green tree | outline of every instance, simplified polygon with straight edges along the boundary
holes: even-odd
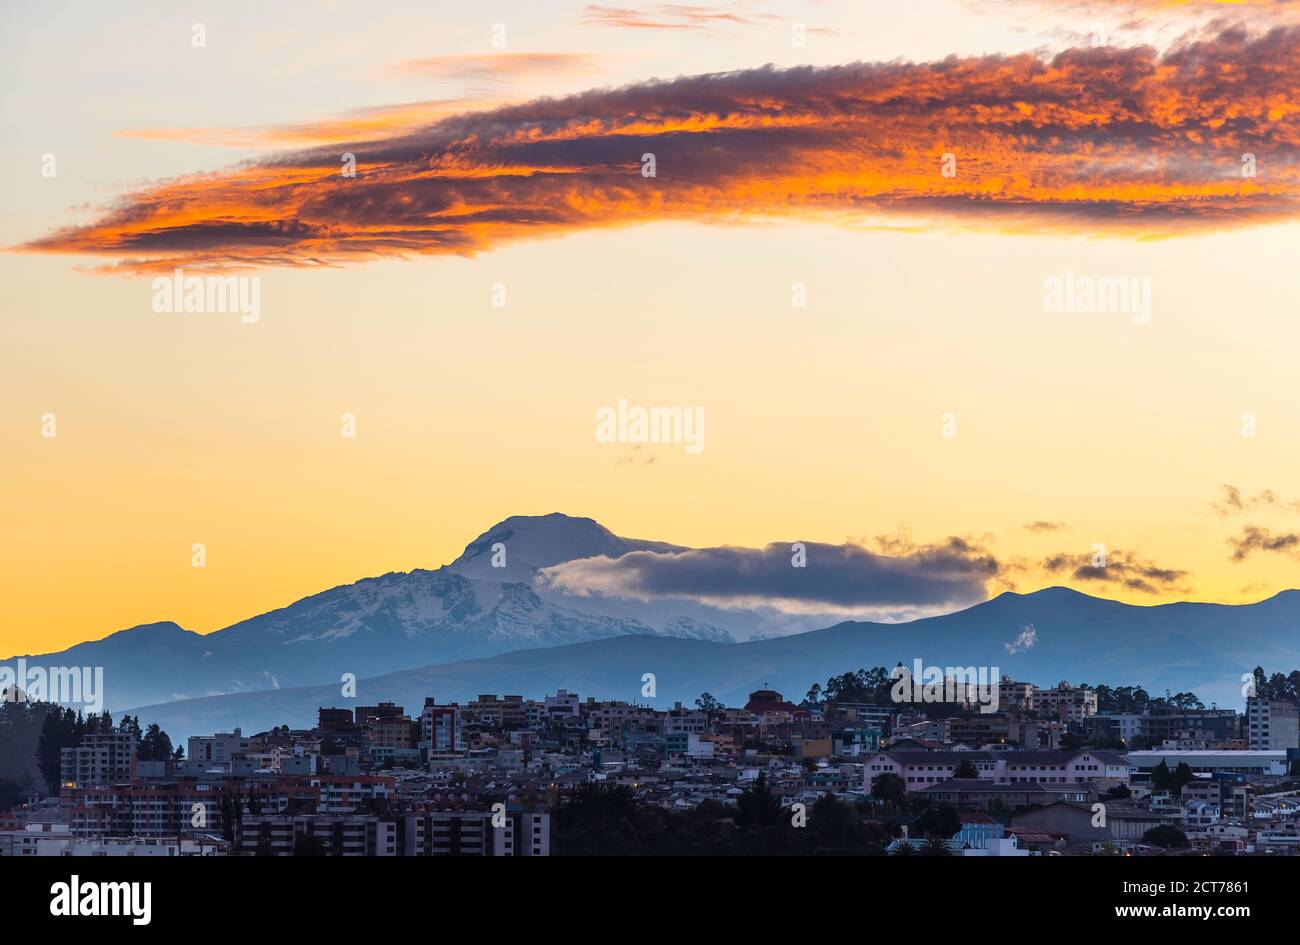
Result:
[[[957,766],[952,775],[953,779],[978,779],[979,775],[978,771],[973,763],[967,759],[963,759]]]
[[[697,708],[707,713],[712,713],[724,711],[726,707],[709,693],[705,692],[694,702]]]
[[[64,748],[78,747],[85,729],[85,721],[71,709],[60,711],[56,706],[45,715],[36,752],[39,770],[49,789],[57,793],[61,776],[61,753]]]
[[[137,750],[138,759],[144,761],[165,761],[171,759],[174,755],[172,743],[166,732],[162,731],[158,723],[152,723],[139,739]]]

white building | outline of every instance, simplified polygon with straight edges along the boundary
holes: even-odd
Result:
[[[235,755],[244,754],[250,750],[250,739],[243,737],[240,729],[236,727],[233,733],[218,733],[206,736],[191,736],[188,740],[187,758],[193,761],[218,764],[228,764]]]
[[[1246,721],[1248,745],[1251,750],[1259,751],[1284,750],[1291,748],[1300,748],[1300,711],[1295,703],[1288,700],[1266,700],[1251,696],[1247,701]]]
[[[1172,772],[1181,763],[1186,763],[1193,772],[1198,774],[1218,772],[1242,774],[1250,776],[1283,776],[1287,770],[1286,751],[1265,751],[1222,750],[1216,751],[1148,750],[1127,752],[1124,757],[1140,772],[1148,774],[1163,761]]]
[[[565,689],[559,689],[555,696],[545,696],[543,707],[546,718],[578,718],[580,713],[578,695]]]
[[[974,767],[979,779],[999,784],[1036,783],[1049,785],[1104,781],[1128,784],[1132,768],[1121,753],[1104,750],[1057,751],[932,751],[905,749],[888,749],[870,756],[864,764],[864,790],[869,792],[875,778],[886,771],[902,778],[907,791],[915,791],[952,779],[957,768],[966,762]]]

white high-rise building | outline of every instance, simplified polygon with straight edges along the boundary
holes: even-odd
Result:
[[[1267,700],[1251,696],[1247,701],[1246,724],[1249,750],[1271,751],[1300,748],[1300,711],[1295,703],[1285,700]]]

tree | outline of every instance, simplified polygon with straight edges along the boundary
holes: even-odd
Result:
[[[906,785],[899,776],[891,772],[885,772],[873,778],[871,788],[872,797],[900,808],[904,806],[906,799]]]
[[[39,770],[50,790],[57,792],[61,777],[61,749],[79,746],[87,724],[79,714],[70,709],[61,710],[56,706],[45,715],[36,752]]]
[[[754,826],[766,826],[778,823],[783,818],[779,799],[772,793],[767,783],[765,774],[760,773],[754,784],[737,799],[737,809],[733,819],[742,829]]]
[[[1153,788],[1162,790],[1172,788],[1173,779],[1171,773],[1165,760],[1162,758],[1160,762],[1153,768],[1150,777],[1150,782]]]
[[[1147,831],[1143,836],[1144,843],[1168,849],[1177,848],[1185,848],[1189,846],[1186,834],[1179,828],[1170,824],[1162,824]]]
[[[144,761],[165,761],[173,758],[174,752],[170,737],[163,731],[157,723],[152,723],[139,739],[137,750],[138,759]]]
[[[963,759],[957,766],[952,775],[953,779],[978,779],[979,775],[978,771],[973,763],[967,759]]]
[[[697,708],[707,713],[712,713],[724,711],[726,707],[709,693],[704,691],[695,703]]]
[[[960,816],[954,808],[948,805],[937,807],[931,807],[924,811],[916,823],[917,830],[928,837],[948,840],[961,831]]]
[[[32,780],[29,774],[18,778],[0,777],[0,811],[6,811],[16,806],[25,799],[32,789]]]

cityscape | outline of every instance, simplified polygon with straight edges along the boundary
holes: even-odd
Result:
[[[563,689],[540,698],[485,693],[462,705],[430,697],[413,709],[393,704],[320,707],[314,728],[199,734],[174,749],[167,734],[132,717],[81,716],[51,705],[10,699],[4,706],[6,726],[41,717],[38,755],[57,791],[46,796],[5,785],[9,808],[0,819],[0,856],[473,856],[790,854],[988,856],[1300,855],[1300,722],[1295,693],[1300,674],[1250,674],[1244,711],[1206,707],[1190,692],[1154,698],[1139,687],[1037,685],[1004,677],[997,682],[996,712],[983,711],[974,686],[948,676],[937,690],[956,701],[891,702],[909,672],[901,665],[833,676],[797,702],[772,689],[755,690],[743,706],[725,707],[709,694],[666,709],[587,697]]]
[[[207,922],[290,935],[373,935],[412,914],[526,922],[578,915],[585,926],[642,932],[640,900],[604,892],[645,881],[655,911],[683,886],[748,896],[747,915],[766,924],[770,865],[860,859],[863,911],[965,921],[1036,908],[1053,921],[1290,919],[1287,872],[1300,858],[1300,418],[1295,379],[1300,329],[1300,0],[486,0],[482,3],[310,0],[49,0],[0,3],[0,667],[0,854],[16,919],[50,921],[54,936],[132,925],[190,934]]]

